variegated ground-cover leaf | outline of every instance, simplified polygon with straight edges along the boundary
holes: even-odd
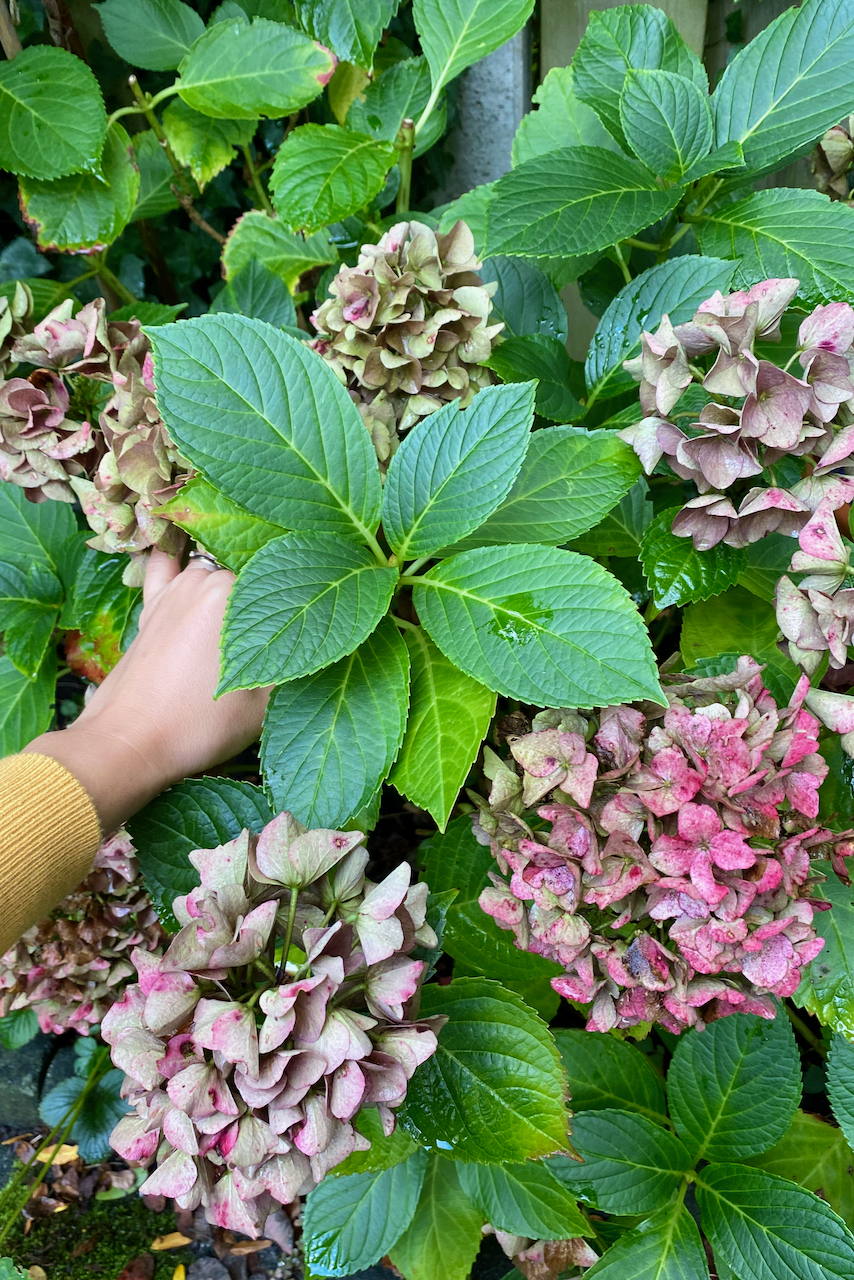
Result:
[[[85,63],[65,50],[47,46],[35,46],[0,64],[0,167],[22,176],[47,180],[75,173],[95,173],[98,169],[107,126],[106,112],[97,80]]]

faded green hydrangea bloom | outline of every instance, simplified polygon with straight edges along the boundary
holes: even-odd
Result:
[[[455,398],[465,408],[479,390],[496,379],[483,365],[503,324],[488,322],[495,284],[485,284],[477,273],[479,265],[470,228],[459,220],[447,234],[438,236],[424,224],[414,221],[395,224],[377,244],[363,245],[356,267],[343,267],[330,284],[330,298],[311,316],[319,335],[309,344],[333,366],[355,402],[370,433],[383,468],[399,444],[400,435],[421,419]]]

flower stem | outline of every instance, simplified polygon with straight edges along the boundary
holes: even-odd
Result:
[[[620,268],[626,282],[630,284],[633,278],[627,265],[619,244],[615,244],[613,247]]]
[[[104,283],[127,305],[135,305],[139,300],[107,266],[102,257],[97,269],[97,274]]]
[[[823,1040],[813,1032],[802,1018],[792,1009],[788,1003],[784,1003],[785,1012],[796,1032],[823,1058],[827,1057],[828,1049]]]
[[[128,83],[139,105],[139,110],[146,118],[156,138],[163,148],[168,160],[176,175],[183,190],[189,194],[186,182],[186,178],[183,166],[179,163],[172,150],[162,126],[153,109],[155,103],[159,99],[152,99],[149,95],[145,94],[139,84],[136,76],[132,74],[128,79]]]
[[[396,201],[396,212],[401,213],[409,210],[411,195],[412,168],[415,137],[415,125],[413,120],[407,116],[402,122],[398,137],[399,153],[400,184]]]
[[[392,613],[392,621],[403,630],[419,631],[420,627],[410,621],[403,619]]]
[[[281,962],[276,977],[277,984],[282,984],[286,975],[286,967],[293,934],[298,898],[298,889],[295,887],[290,889],[290,898],[288,918],[284,940]]]
[[[243,145],[241,148],[254,190],[259,203],[259,208],[263,209],[271,218],[275,216],[273,207],[260,179],[259,172],[255,167],[248,145]]]

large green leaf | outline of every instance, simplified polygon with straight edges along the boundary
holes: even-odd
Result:
[[[834,1116],[849,1143],[854,1143],[854,1046],[845,1035],[836,1033],[833,1037],[828,1063],[827,1085],[829,1098]]]
[[[492,298],[491,322],[501,321],[504,325],[503,335],[520,337],[530,334],[541,334],[565,342],[567,335],[567,313],[559,293],[551,281],[533,262],[526,259],[499,256],[484,260],[479,273],[485,282],[494,282],[497,286]]]
[[[319,232],[306,239],[287,230],[279,220],[270,218],[263,212],[251,210],[236,221],[224,246],[222,260],[226,278],[229,282],[252,261],[257,259],[284,281],[291,290],[295,289],[301,275],[317,267],[321,267],[336,261],[338,252],[325,232]]]
[[[652,173],[639,163],[601,148],[586,146],[550,152],[525,162],[497,181],[487,211],[487,249],[489,254],[517,254],[530,257],[586,255],[605,248],[650,225],[668,213],[679,200],[679,189],[663,190]]]
[[[735,585],[710,601],[700,601],[687,607],[684,613],[680,645],[683,658],[690,667],[702,659],[728,655],[749,654],[765,665],[764,680],[779,702],[786,702],[795,688],[800,672],[790,659],[781,654],[776,643],[779,632],[773,605],[760,600],[743,587]],[[727,670],[734,670],[734,662]]]
[[[497,695],[453,665],[419,628],[403,633],[411,663],[410,710],[399,755],[388,781],[407,799],[430,812],[440,829],[444,829],[494,714]]]
[[[523,1164],[511,1164],[503,1166],[487,1166],[479,1164],[460,1164],[458,1170],[463,1191],[495,1229],[535,1239],[569,1239],[593,1234],[592,1229],[578,1209],[574,1199],[543,1162],[531,1161]]]
[[[155,218],[179,207],[179,202],[171,188],[176,182],[176,175],[162,146],[151,128],[135,135],[132,140],[134,162],[139,170],[139,186],[131,221],[136,221],[142,218]],[[138,317],[138,310],[134,307],[133,315]]]
[[[666,312],[674,325],[689,320],[702,302],[716,290],[727,291],[736,268],[736,263],[692,255],[671,258],[643,272],[620,291],[603,313],[590,346],[585,365],[585,376],[590,403],[617,395],[636,385],[633,377],[622,368],[623,362],[639,353],[642,329],[654,331]]]
[[[555,1031],[555,1037],[569,1080],[571,1107],[574,1112],[615,1108],[639,1113],[659,1123],[666,1112],[663,1080],[644,1053],[629,1044],[609,1036],[562,1028]]]
[[[122,579],[128,561],[125,555],[108,555],[78,544],[78,558],[72,579],[69,583],[59,625],[81,633],[75,640],[77,668],[99,680],[116,665],[128,643],[125,637],[140,597],[139,589],[127,586]],[[93,664],[92,671],[86,670],[87,661]],[[66,652],[70,637],[66,637]]]
[[[477,548],[448,558],[419,579],[412,596],[420,619],[432,638],[449,659],[474,678],[507,696],[541,705],[587,707],[645,698],[664,704],[647,632],[627,591],[596,562],[567,551],[547,547],[515,546]]]
[[[734,139],[742,144],[746,164],[752,174],[771,172],[786,160],[808,152],[828,127],[837,123],[851,108],[850,66],[854,55],[854,14],[848,0],[808,0],[800,8],[790,8],[758,34],[727,66],[712,98],[717,145]]]
[[[617,1241],[585,1275],[591,1280],[709,1280],[709,1269],[699,1232],[693,1218],[681,1202],[677,1201],[648,1218],[638,1226],[626,1232]]]
[[[347,1176],[353,1173],[380,1172],[406,1160],[419,1149],[401,1126],[397,1124],[390,1135],[386,1136],[378,1112],[374,1109],[363,1108],[354,1119],[354,1123],[359,1132],[371,1142],[370,1150],[354,1152],[341,1163],[330,1170],[332,1176]]]
[[[56,684],[56,658],[53,649],[48,649],[36,678],[30,679],[19,671],[7,656],[0,654],[0,758],[17,752],[50,727]]]
[[[646,530],[641,543],[641,556],[644,573],[652,591],[655,607],[662,609],[670,605],[681,605],[718,595],[737,583],[748,562],[747,549],[731,548],[721,542],[707,551],[695,551],[691,538],[675,536],[671,531],[673,520],[681,508],[675,507],[660,512]]]
[[[0,63],[0,166],[14,173],[44,180],[60,178],[71,173],[97,171],[107,124],[106,114],[98,83],[88,66],[81,60],[63,49],[40,45],[24,49],[14,58]]]
[[[540,108],[524,116],[514,138],[512,150],[513,165],[518,165],[536,156],[566,147],[587,146],[603,147],[615,151],[620,149],[601,122],[597,114],[577,97],[573,88],[574,73],[571,67],[552,67],[533,96],[533,101]]]
[[[703,217],[696,230],[703,253],[738,259],[735,283],[743,288],[770,277],[796,277],[801,281],[798,296],[807,307],[834,300],[854,301],[854,261],[850,253],[851,238],[854,233],[854,212],[845,202],[833,202],[819,192],[784,189],[760,191],[735,204],[723,204]]]
[[[649,489],[645,479],[641,476],[613,510],[591,530],[573,543],[573,550],[592,555],[608,555],[637,558],[643,534],[652,519],[653,505],[647,498]]]
[[[218,692],[276,684],[315,673],[353,651],[373,632],[389,605],[399,576],[394,568],[379,565],[371,553],[351,541],[324,533],[293,533],[266,543],[243,569],[229,597],[222,633],[222,673]]]
[[[322,671],[289,682],[274,692],[267,709],[261,747],[261,760],[266,786],[277,810],[287,809],[308,826],[338,829],[360,811],[387,776],[402,742],[409,703],[409,652],[393,621],[387,617],[357,649]]]
[[[260,788],[228,778],[202,778],[188,780],[169,789],[146,806],[130,820],[129,827],[147,889],[164,926],[178,928],[170,909],[174,898],[186,894],[199,883],[198,873],[187,857],[195,849],[210,849],[235,838],[246,828],[256,835],[274,816]]]
[[[211,312],[239,314],[262,320],[277,327],[296,327],[296,313],[293,299],[284,281],[259,260],[253,259],[225,285],[217,295],[210,308]]]
[[[346,122],[351,129],[390,142],[396,141],[404,118],[419,119],[430,97],[431,80],[429,67],[424,57],[404,59],[387,68],[366,86],[350,107]],[[444,132],[447,111],[444,93],[415,141],[413,155],[417,157],[432,146]]]
[[[371,1266],[383,1257],[412,1219],[419,1201],[428,1161],[427,1152],[417,1151],[406,1160],[378,1173],[368,1172],[326,1179],[306,1197],[304,1212],[304,1235],[306,1258],[313,1270],[317,1267],[326,1276],[349,1276],[354,1272]]]
[[[842,1221],[825,1202],[797,1185],[765,1172],[737,1164],[708,1165],[697,1178],[697,1198],[700,1206],[704,1231],[714,1250],[741,1280],[852,1280],[854,1276],[854,1239]]]
[[[335,124],[320,125],[311,123],[300,126],[291,132],[277,154],[270,179],[270,186],[278,215],[292,230],[312,234],[329,223],[338,221],[366,207],[383,187],[386,175],[395,160],[396,150],[392,144]]]
[[[430,67],[434,94],[466,68],[502,45],[524,25],[532,13],[535,0],[413,0],[413,16],[421,47]]]
[[[330,51],[290,26],[263,18],[254,18],[249,25],[237,19],[210,26],[196,42],[181,63],[178,91],[186,103],[204,114],[223,119],[252,119],[261,115],[277,118],[299,110],[319,95],[334,70],[334,59]]]
[[[467,1280],[481,1243],[482,1215],[471,1203],[461,1189],[456,1164],[437,1155],[431,1155],[419,1205],[409,1227],[391,1250],[391,1258],[398,1271],[410,1280]]]
[[[713,129],[707,91],[682,75],[670,71],[633,69],[626,75],[620,101],[620,115],[622,130],[635,155],[654,172],[666,180],[676,181],[711,150],[713,138]]]
[[[624,1215],[650,1213],[664,1206],[675,1195],[683,1176],[693,1168],[688,1152],[680,1140],[661,1126],[636,1113],[613,1109],[582,1112],[572,1120],[573,1144],[584,1162],[579,1163],[565,1156],[554,1157],[549,1164],[555,1175],[583,1201],[606,1212]]]
[[[801,1097],[800,1059],[791,1025],[783,1015],[769,1021],[757,1016],[738,1014],[714,1022],[703,1032],[681,1036],[668,1073],[669,1106],[677,1129],[696,1161],[752,1156],[772,1146],[788,1128]]]
[[[245,119],[215,119],[194,109],[181,99],[174,99],[163,113],[163,127],[173,152],[180,163],[189,167],[193,178],[201,189],[234,159],[237,147],[250,143],[257,124],[257,118]]]
[[[530,383],[484,388],[467,409],[460,410],[455,400],[428,416],[409,431],[391,461],[383,493],[383,530],[399,561],[435,553],[440,547],[454,543],[482,525],[511,490],[531,440],[535,386]]]
[[[854,890],[842,884],[828,863],[816,863],[815,869],[823,872],[827,877],[820,890],[822,898],[831,903],[831,910],[816,912],[814,919],[815,931],[826,941],[823,949],[806,969],[800,985],[793,998],[795,1003],[811,1012],[825,1025],[850,1039],[854,1039]]]
[[[748,547],[748,561],[739,578],[739,584],[763,600],[770,603],[774,601],[776,585],[780,577],[789,572],[789,567],[796,544],[792,538],[778,533],[770,533]],[[800,580],[799,575],[794,575],[795,582]]]
[[[22,210],[40,248],[64,252],[75,252],[100,249],[112,243],[121,233],[133,215],[139,188],[139,172],[133,161],[133,150],[128,136],[120,123],[113,123],[107,133],[102,158],[103,180],[92,172],[78,173],[52,181],[20,177],[20,201]]]
[[[846,1223],[854,1222],[854,1154],[841,1130],[814,1115],[798,1110],[788,1130],[770,1150],[744,1162],[791,1181],[822,1197]]]
[[[188,5],[179,0],[107,0],[103,4],[96,5],[107,39],[114,50],[132,66],[158,71],[173,70],[177,68],[195,41],[203,34],[205,27],[202,18]]]
[[[356,408],[329,365],[301,343],[260,321],[232,315],[211,315],[149,330],[154,352],[158,404],[175,442],[212,483],[249,511],[275,523],[286,522],[291,527],[328,531],[368,539],[379,524],[381,485],[373,447]]]
[[[14,564],[0,560],[0,630],[3,634],[5,654],[24,676],[34,679],[43,660],[57,621],[58,612],[63,596],[62,585],[54,573],[42,566],[34,565],[26,572]]]
[[[262,546],[286,532],[283,528],[250,514],[238,506],[198,474],[190,479],[167,503],[156,509],[158,515],[165,516],[187,532],[218,560],[237,574]]]
[[[449,1019],[440,1031],[437,1053],[423,1064],[410,1082],[401,1120],[414,1139],[425,1146],[452,1153],[456,1159],[499,1165],[551,1154],[567,1146],[567,1116],[563,1102],[564,1076],[554,1041],[547,1027],[519,998],[492,981],[479,978],[456,978],[449,987],[430,984],[423,989],[420,1016],[444,1015]]]
[[[538,414],[551,420],[560,422],[575,421],[583,417],[585,410],[575,397],[570,388],[571,361],[564,342],[557,338],[544,334],[537,333],[518,337],[511,336],[494,347],[488,358],[483,362],[495,371],[505,383],[523,383],[536,378],[536,407]]]
[[[32,566],[38,565],[54,570],[61,565],[70,540],[74,538],[77,528],[72,508],[66,503],[51,501],[35,504],[27,500],[24,489],[9,483],[0,483],[0,560],[17,565],[26,571]]]
[[[384,30],[389,24],[397,8],[398,0],[297,0],[297,9],[300,20],[309,34],[334,52],[338,59],[369,70],[372,66],[374,51]]]
[[[488,206],[494,191],[495,184],[491,183],[475,187],[439,210],[440,216],[435,228],[437,234],[447,234],[459,219],[465,221],[473,235],[475,252],[483,257],[486,234],[486,218]]]
[[[640,464],[634,452],[612,431],[603,430],[590,432],[569,426],[556,426],[538,430],[534,433],[518,476],[506,499],[483,525],[453,548],[457,552],[471,547],[510,543],[562,544],[592,528],[631,490],[640,473]]]
[[[575,95],[595,110],[609,131],[623,146],[626,142],[620,118],[620,102],[626,76],[630,70],[663,70],[676,73],[691,81],[703,94],[708,91],[707,77],[699,60],[682,39],[670,18],[651,5],[633,5],[592,13],[586,30],[572,62]]]

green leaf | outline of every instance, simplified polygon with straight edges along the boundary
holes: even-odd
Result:
[[[107,39],[114,50],[132,66],[158,71],[173,70],[177,68],[193,44],[205,31],[203,20],[191,7],[180,0],[107,0],[95,7],[99,14]]]
[[[188,304],[182,303],[171,305],[142,301],[121,307],[109,315],[110,321],[118,323],[136,318],[144,325],[160,325],[170,323],[177,319],[186,308]]]
[[[339,221],[367,206],[383,187],[387,173],[396,159],[396,150],[392,144],[335,124],[304,124],[293,130],[279,150],[270,176],[270,186],[276,210],[282,221],[294,230],[310,234],[331,222]]]
[[[854,225],[854,212],[845,202],[831,202],[828,197],[815,191],[778,189],[760,191],[735,204],[724,204],[704,216],[695,229],[702,249],[705,254],[738,259],[734,284],[741,289],[768,277],[797,277],[800,281],[799,298],[807,308],[833,300],[854,301],[854,264],[849,251]]]
[[[578,1209],[574,1199],[543,1163],[534,1161],[521,1164],[510,1164],[502,1167],[473,1164],[459,1164],[458,1173],[465,1194],[494,1228],[517,1235],[537,1239],[559,1240],[591,1235],[593,1231]]]
[[[177,90],[188,105],[205,114],[220,119],[254,119],[260,115],[278,118],[301,109],[319,95],[334,70],[334,58],[330,52],[290,26],[263,18],[254,18],[250,24],[236,20],[219,23],[205,31],[196,41],[181,63]]]
[[[573,544],[573,549],[591,555],[610,555],[637,558],[642,537],[652,518],[652,503],[647,500],[648,486],[644,478],[640,477],[616,507],[592,529]]]
[[[647,1056],[634,1046],[610,1036],[572,1029],[555,1030],[555,1038],[568,1076],[572,1111],[576,1112],[614,1108],[639,1113],[654,1121],[659,1121],[667,1114],[663,1081],[651,1064]]]
[[[0,559],[8,563],[14,563],[25,570],[36,564],[55,571],[62,562],[69,540],[76,535],[77,527],[72,508],[66,503],[52,501],[36,504],[28,501],[22,488],[9,483],[0,483]]]
[[[635,161],[596,147],[580,147],[551,152],[525,162],[497,181],[487,211],[487,245],[489,254],[517,254],[530,257],[589,255],[641,230],[664,216],[678,202],[679,189],[662,190],[651,172]]]
[[[81,305],[68,288],[61,281],[31,277],[22,279],[20,283],[26,285],[33,298],[33,322],[38,323],[61,302],[71,298],[75,314]],[[0,296],[7,297],[11,302],[19,281],[16,279],[0,283]],[[36,253],[35,246],[28,242]]]
[[[461,410],[455,400],[428,416],[409,431],[391,461],[383,493],[383,530],[399,561],[432,554],[472,532],[492,514],[511,489],[531,440],[535,385],[529,382],[517,386],[484,388],[468,408]]]
[[[739,584],[766,602],[774,603],[776,584],[780,577],[787,573],[795,547],[795,540],[778,533],[771,533],[749,546],[747,566],[742,570],[739,580]]]
[[[102,158],[103,181],[93,173],[81,173],[51,181],[22,177],[20,181],[20,202],[23,213],[42,249],[64,252],[75,252],[100,249],[112,243],[122,232],[133,214],[140,183],[139,171],[133,162],[133,153],[129,137],[120,124],[113,123],[107,133]]]
[[[825,945],[817,957],[809,964],[799,987],[793,998],[796,1004],[818,1017],[819,1021],[842,1035],[854,1040],[854,890],[843,885],[828,863],[814,863],[814,869],[823,872],[827,877],[820,890],[821,898],[831,903],[832,910],[815,912],[814,927],[818,935],[825,939]]]
[[[420,629],[405,631],[404,637],[411,661],[410,710],[399,755],[388,780],[400,794],[432,815],[440,829],[444,829],[494,714],[496,694],[455,667]]]
[[[672,524],[681,507],[672,507],[657,515],[645,532],[641,545],[641,556],[644,573],[652,591],[655,605],[659,610],[671,605],[682,605],[718,595],[738,582],[748,560],[747,549],[731,548],[721,543],[707,551],[695,551],[690,537],[678,537],[671,532]]]
[[[356,1151],[329,1172],[333,1176],[345,1176],[355,1173],[377,1173],[401,1163],[419,1150],[400,1125],[396,1125],[391,1135],[385,1136],[378,1113],[375,1109],[361,1109],[354,1118],[355,1128],[372,1143],[368,1151]]]
[[[487,210],[494,191],[495,183],[490,183],[476,187],[437,211],[441,215],[435,227],[437,234],[447,234],[458,220],[464,220],[473,234],[475,251],[479,256],[483,256],[486,233],[486,222]]]
[[[371,553],[351,541],[324,533],[291,533],[270,542],[260,549],[241,573],[229,597],[222,633],[222,672],[218,693],[279,683],[310,675],[354,651],[375,629],[388,608],[398,579],[397,569],[379,565]]]
[[[441,1014],[449,1019],[440,1032],[437,1053],[420,1066],[410,1083],[401,1118],[411,1136],[422,1145],[452,1153],[456,1159],[491,1164],[522,1161],[565,1149],[567,1142],[567,1117],[563,1102],[564,1077],[554,1041],[547,1027],[520,999],[497,984],[482,978],[459,978],[449,986],[429,985],[423,988],[420,1015],[424,1017]]]
[[[404,118],[419,119],[429,100],[431,89],[431,80],[429,67],[424,57],[405,59],[390,66],[369,83],[349,108],[346,122],[349,128],[391,143],[396,141]],[[415,140],[413,154],[416,159],[438,141],[445,129],[447,110],[445,98],[442,94],[428,121]]]
[[[680,644],[683,658],[689,666],[694,666],[702,659],[727,654],[748,654],[767,666],[763,677],[779,702],[786,702],[794,689],[800,674],[798,668],[777,649],[776,642],[779,633],[773,606],[760,601],[743,587],[735,585],[711,601],[692,604],[684,612]]]
[[[738,1164],[708,1165],[697,1178],[697,1198],[701,1210],[704,1231],[718,1255],[735,1271],[740,1280],[838,1280],[851,1280],[854,1275],[854,1239],[840,1218],[823,1201],[802,1188],[773,1175]]]
[[[280,527],[246,512],[199,475],[192,477],[168,502],[156,509],[156,514],[167,518],[187,532],[218,560],[237,574],[262,546],[286,532]]]
[[[622,1215],[651,1213],[667,1204],[675,1194],[684,1175],[693,1168],[688,1152],[680,1140],[661,1126],[638,1114],[616,1109],[585,1111],[573,1118],[572,1142],[584,1163],[579,1163],[566,1156],[555,1156],[548,1163],[557,1178],[584,1202],[603,1211]]]
[[[699,1232],[693,1218],[680,1201],[661,1210],[621,1236],[591,1269],[585,1273],[589,1280],[709,1280],[709,1270]]]
[[[771,1021],[749,1015],[737,1014],[710,1024],[702,1034],[696,1033],[680,1037],[668,1074],[669,1105],[676,1127],[696,1161],[751,1156],[770,1148],[787,1130],[801,1098],[800,1057],[789,1020],[781,1014]]]
[[[126,1077],[122,1070],[112,1069],[105,1074],[87,1095],[71,1129],[69,1140],[78,1146],[79,1154],[87,1163],[94,1164],[111,1156],[110,1135],[118,1122],[129,1110],[128,1104],[122,1099],[120,1091]],[[61,1081],[42,1098],[39,1108],[40,1117],[45,1124],[52,1128],[61,1122],[80,1097],[87,1085],[87,1080],[78,1074]]]
[[[432,1154],[417,1210],[408,1228],[391,1250],[391,1259],[398,1271],[406,1275],[407,1280],[467,1280],[481,1243],[482,1216],[465,1195],[460,1186],[457,1164]]]
[[[571,66],[551,68],[531,100],[540,108],[524,116],[515,135],[512,148],[512,161],[514,166],[540,155],[567,147],[592,146],[618,151],[619,147],[601,122],[597,114],[576,96],[573,85],[574,74]]]
[[[349,62],[369,71],[372,66],[374,51],[384,30],[389,24],[397,8],[398,0],[297,0],[298,15],[303,26],[311,36],[333,51],[339,60]]]
[[[301,343],[260,321],[233,315],[212,315],[148,331],[154,351],[158,404],[172,436],[184,454],[218,488],[249,511],[277,524],[286,515],[288,526],[339,533],[368,540],[380,522],[381,486],[374,450],[355,405],[329,365]]]
[[[277,812],[286,809],[308,826],[339,830],[366,804],[389,773],[403,739],[409,704],[409,652],[393,621],[387,617],[357,649],[322,671],[290,682],[275,690],[267,708],[261,746],[261,760],[266,786]]]
[[[828,1062],[827,1089],[833,1114],[849,1144],[854,1140],[854,1046],[848,1038],[838,1033],[833,1036]]]
[[[525,25],[533,10],[535,0],[413,0],[413,16],[421,47],[430,67],[434,94],[467,67],[494,51]]]
[[[28,1280],[28,1273],[25,1273],[16,1266],[12,1259],[5,1257],[0,1257],[0,1280]]]
[[[682,176],[683,185],[694,182],[706,176],[728,169],[744,169],[743,147],[737,142],[727,142],[706,156],[695,161]]]
[[[482,547],[450,557],[421,577],[412,595],[423,626],[447,658],[476,679],[507,696],[543,706],[591,707],[645,698],[664,703],[646,630],[626,590],[601,566],[574,553],[541,546]]]
[[[567,335],[567,314],[559,293],[547,276],[530,260],[498,256],[484,260],[479,273],[486,284],[493,282],[498,286],[492,298],[491,322],[502,322],[505,327],[502,334],[506,337],[540,334],[565,342]]]
[[[44,180],[60,178],[76,172],[97,170],[107,126],[106,114],[98,83],[88,66],[80,59],[63,49],[40,45],[26,48],[15,57],[0,64],[0,167],[20,175]]]
[[[828,127],[837,123],[851,109],[850,68],[854,53],[854,18],[847,0],[809,0],[799,8],[783,13],[737,54],[725,69],[712,99],[718,145],[732,139],[742,143],[745,161],[752,174],[771,172],[788,160],[808,152]]]
[[[744,1162],[794,1182],[819,1196],[846,1222],[854,1221],[854,1154],[842,1131],[818,1117],[799,1110],[795,1114],[791,1126],[772,1149]]]
[[[155,218],[179,207],[179,202],[171,188],[176,180],[176,176],[162,146],[152,130],[148,129],[134,136],[132,140],[134,162],[139,170],[140,178],[136,201],[130,221],[136,221],[142,218]]]
[[[713,142],[713,130],[707,92],[683,76],[669,71],[632,69],[626,75],[620,101],[620,116],[623,133],[636,156],[654,172],[667,181],[677,181],[696,163],[708,155]]]
[[[131,819],[128,825],[148,891],[164,927],[178,929],[170,910],[173,898],[186,894],[199,883],[198,873],[189,861],[189,854],[196,849],[210,849],[235,838],[246,828],[256,835],[274,816],[260,788],[228,778],[202,778],[188,780],[169,789],[147,805]]]
[[[257,259],[253,259],[225,285],[215,299],[210,309],[214,313],[235,313],[264,321],[278,327],[296,327],[296,311],[290,292],[282,279]]]
[[[528,382],[529,378],[537,380],[536,397],[536,409],[539,414],[554,421],[576,420],[584,416],[585,410],[576,399],[570,388],[571,361],[565,345],[560,339],[543,334],[532,334],[519,337],[511,336],[495,346],[489,356],[483,363],[494,370],[505,383]]]
[[[62,585],[54,573],[42,566],[35,565],[26,573],[15,565],[0,560],[0,629],[3,633],[5,654],[20,672],[28,678],[35,678],[51,640],[63,596]]]
[[[307,271],[335,262],[338,252],[325,232],[319,232],[313,236],[304,238],[288,231],[278,220],[269,218],[264,212],[251,210],[237,220],[224,246],[222,260],[226,278],[229,282],[255,258],[286,282],[291,291],[295,289],[301,276]]]
[[[636,386],[635,380],[622,367],[624,361],[640,353],[642,329],[654,331],[666,312],[674,325],[688,321],[702,302],[717,290],[728,291],[737,264],[688,254],[670,259],[643,272],[620,291],[602,315],[591,343],[585,365],[585,377],[591,403],[597,400],[610,398]]]
[[[237,148],[250,142],[255,131],[258,119],[215,119],[192,108],[180,99],[174,99],[163,113],[163,127],[172,150],[180,163],[188,167],[200,190],[214,177],[231,163],[235,156]]]
[[[35,679],[30,679],[20,673],[7,656],[0,654],[0,758],[17,752],[50,727],[56,685],[56,659],[54,650],[49,649]]]
[[[555,426],[534,431],[519,474],[508,496],[487,521],[453,548],[454,552],[472,547],[509,543],[561,544],[590,529],[632,489],[640,473],[640,465],[635,454],[614,432],[602,430],[590,432],[569,426]]]
[[[312,1268],[319,1267],[327,1276],[350,1276],[352,1272],[370,1267],[384,1256],[413,1219],[424,1182],[428,1159],[426,1152],[417,1151],[406,1160],[378,1173],[363,1173],[326,1179],[306,1197],[304,1212],[304,1236],[307,1261]]]
[[[31,1006],[10,1013],[0,1019],[0,1046],[7,1051],[12,1051],[20,1048],[29,1043],[39,1032],[39,1026],[36,1012]]]
[[[610,133],[624,146],[626,142],[620,116],[620,102],[626,76],[632,70],[663,70],[676,73],[686,78],[702,93],[709,91],[706,75],[699,60],[682,39],[670,18],[651,5],[634,5],[591,14],[587,28],[573,59],[574,90],[577,97],[594,109]]]
[[[128,562],[125,555],[111,556],[84,546],[79,552],[79,557],[60,617],[60,625],[81,632],[75,643],[80,657],[94,660],[101,675],[91,673],[100,679],[117,664],[126,646],[125,636],[135,608],[140,598],[140,591],[123,583],[123,574]]]

